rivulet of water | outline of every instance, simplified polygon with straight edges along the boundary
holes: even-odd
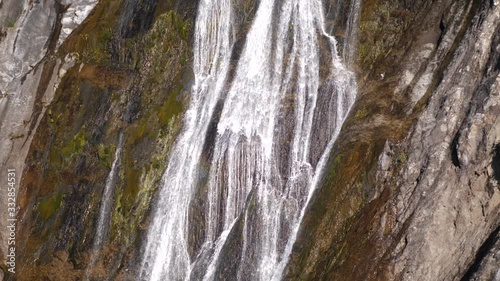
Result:
[[[121,161],[121,155],[123,143],[122,135],[120,134],[117,148],[115,152],[114,159],[104,187],[99,214],[96,226],[96,232],[94,239],[90,257],[90,261],[86,270],[84,280],[89,280],[90,275],[98,257],[99,250],[101,250],[102,245],[108,234],[110,218],[112,212],[111,207],[113,206],[114,190],[116,183],[117,171],[118,173]]]

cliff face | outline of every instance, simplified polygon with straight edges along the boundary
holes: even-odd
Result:
[[[52,1],[11,1],[7,0],[0,2],[0,105],[0,127],[1,131],[0,140],[0,175],[1,179],[7,179],[7,169],[15,169],[17,183],[19,183],[27,154],[36,127],[45,112],[46,107],[51,101],[60,79],[68,69],[74,65],[74,59],[71,55],[54,57],[54,53],[59,44],[77,25],[81,23],[93,6],[92,1],[62,1],[65,3],[56,3]],[[1,221],[0,241],[2,241],[0,249],[0,257],[5,257],[7,233],[7,212],[1,212],[0,217]],[[0,195],[1,206],[7,206],[7,192]],[[71,4],[72,9],[62,7]]]
[[[327,26],[342,45],[359,33],[359,41],[355,50],[338,48],[345,61],[352,61],[358,80],[358,98],[333,148],[319,187],[308,204],[291,255],[284,272],[283,280],[500,280],[499,240],[500,212],[500,4],[495,1],[399,1],[365,0],[359,4],[359,32],[350,25],[347,11],[356,6],[352,1],[333,0],[324,2]],[[1,2],[0,97],[0,174],[3,179],[8,168],[16,168],[18,175],[18,218],[16,275],[5,274],[6,280],[80,280],[85,275],[104,280],[135,280],[145,234],[151,223],[150,214],[173,143],[182,126],[182,116],[190,101],[189,91],[193,81],[193,36],[198,1],[129,0],[111,1],[5,1]],[[101,198],[121,137],[124,141],[113,195],[114,199],[107,238],[92,269],[88,271],[97,225]],[[237,26],[231,67],[235,69],[258,1],[234,1]],[[239,254],[229,246],[225,267],[220,268],[221,280],[231,280],[231,257]],[[201,201],[191,207],[190,220],[202,224]],[[201,233],[191,230],[192,254],[199,250]],[[5,230],[6,214],[0,211],[0,227]],[[8,233],[2,232],[0,237],[4,246]],[[0,194],[1,206],[6,202],[6,194]],[[231,237],[235,244],[242,242],[238,237]],[[4,260],[6,253],[2,246],[0,256]]]
[[[285,280],[497,280],[499,276],[497,254],[500,199],[498,175],[499,111],[499,24],[500,6],[490,1],[455,1],[399,3],[391,6],[382,1],[365,1],[360,26],[360,98],[333,151],[330,170],[324,176],[324,185],[315,194],[307,210]]]
[[[168,150],[180,126],[180,118],[184,105],[184,86],[189,84],[191,73],[191,34],[196,4],[184,1],[182,5],[152,1],[101,1],[82,25],[60,46],[49,44],[47,53],[26,77],[18,79],[23,86],[13,86],[12,98],[33,100],[31,106],[6,104],[1,135],[10,138],[1,145],[13,142],[13,149],[1,151],[8,153],[2,165],[16,168],[19,175],[23,172],[18,194],[19,211],[18,215],[16,275],[8,277],[18,280],[73,280],[82,276],[89,260],[98,216],[101,196],[114,156],[120,133],[125,137],[120,171],[116,186],[109,241],[102,251],[107,264],[106,269],[98,262],[93,276],[115,276],[127,253],[132,252],[152,194],[157,185],[168,155]],[[53,23],[50,29],[42,29],[49,35],[44,39],[58,38],[57,24]],[[56,2],[31,4],[36,7],[43,5],[50,11]],[[7,130],[21,130],[19,138]],[[77,5],[69,4],[63,9],[78,9]],[[19,115],[26,115],[24,125]],[[93,6],[85,6],[89,13]],[[41,35],[33,31],[30,36]],[[9,37],[2,42],[10,43]]]

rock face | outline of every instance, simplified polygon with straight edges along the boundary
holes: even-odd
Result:
[[[380,45],[380,55],[374,59],[362,83],[360,91],[365,94],[358,100],[358,108],[344,128],[344,134],[334,150],[332,168],[325,176],[325,184],[315,195],[309,206],[291,261],[288,266],[285,280],[489,280],[499,274],[500,263],[494,258],[498,250],[495,245],[500,221],[500,189],[495,170],[498,151],[500,121],[499,116],[500,79],[499,72],[500,7],[493,2],[479,1],[465,3],[443,1],[432,5],[414,3],[403,10],[409,19],[404,33],[380,33],[370,37],[364,28],[376,31],[384,26],[372,27],[372,18],[377,16],[377,7],[368,14],[365,9],[361,25],[361,47],[368,40],[376,40],[371,50],[361,52],[361,60],[369,61],[372,50]],[[393,7],[387,7],[387,13],[394,15]]]
[[[46,2],[27,3],[26,13],[46,17],[48,29],[43,28],[33,29],[34,22],[30,21],[27,30],[10,26],[2,44],[18,44],[14,31],[44,42],[39,49],[25,52],[26,56],[21,58],[15,54],[2,54],[4,64],[2,90],[8,91],[2,97],[1,123],[2,127],[2,180],[8,168],[15,168],[18,176],[19,221],[16,239],[17,260],[15,276],[6,272],[4,249],[7,243],[2,242],[2,268],[8,280],[75,280],[82,277],[88,260],[99,209],[99,201],[113,158],[120,131],[126,136],[124,153],[115,194],[110,240],[102,250],[103,255],[114,256],[110,271],[103,269],[101,255],[92,276],[115,275],[126,251],[133,252],[135,240],[149,205],[150,197],[161,175],[168,150],[180,125],[179,118],[183,110],[183,86],[190,82],[190,34],[195,4],[185,2],[175,10],[172,3],[143,2],[131,1],[126,6],[120,1],[102,1],[76,33],[63,40],[89,13],[96,1]],[[136,17],[145,16],[150,20],[136,23]],[[17,50],[36,47],[22,44]],[[131,8],[135,13],[124,12],[123,7]],[[123,34],[133,34],[130,40]],[[7,68],[13,65],[18,68],[11,70]],[[2,231],[6,228],[2,219]],[[0,199],[7,200],[3,193]],[[8,53],[10,47],[2,50]],[[11,30],[15,35],[10,39]]]
[[[500,280],[500,2],[487,0],[443,1],[324,0],[327,26],[343,46],[352,46],[356,31],[343,15],[359,6],[359,42],[356,49],[338,48],[357,72],[359,97],[334,146],[321,184],[308,205],[282,280]],[[16,275],[8,274],[4,260],[0,264],[6,280],[82,280],[89,263],[102,193],[118,142],[118,135],[123,134],[123,152],[116,182],[109,237],[100,252],[90,276],[97,280],[134,280],[142,242],[150,222],[150,208],[166,165],[170,148],[181,127],[183,113],[189,100],[188,92],[192,81],[192,37],[198,1],[128,0],[17,1],[2,0],[0,11],[0,179],[5,179],[8,167],[17,169],[19,214]],[[236,66],[256,1],[234,1],[241,26],[232,60]],[[6,239],[6,213],[0,209],[0,258],[5,259]],[[237,264],[227,259],[228,266],[219,270],[231,271]],[[6,193],[1,193],[0,206],[6,205]],[[230,237],[235,244],[241,243],[239,237]],[[327,82],[319,88],[328,92]],[[202,246],[194,243],[193,251]]]
[[[92,2],[80,1],[65,4],[87,12],[82,13],[76,18],[72,15],[62,15],[68,10],[60,2],[50,1],[6,1],[1,2],[0,22],[0,128],[2,133],[0,137],[0,178],[7,179],[7,169],[15,169],[17,173],[16,182],[20,181],[25,159],[35,130],[52,98],[61,78],[74,63],[75,58],[71,55],[54,57],[59,43],[85,18],[93,7]],[[4,258],[6,247],[6,212],[1,212],[0,217],[1,222],[0,241],[0,258]],[[6,193],[0,195],[1,206],[7,206]],[[61,22],[70,20],[75,24],[69,25]]]

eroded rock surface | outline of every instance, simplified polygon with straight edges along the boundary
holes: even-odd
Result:
[[[442,1],[433,5],[414,6],[405,12],[415,15],[406,31],[388,52],[375,60],[371,71],[360,90],[366,94],[358,101],[358,110],[344,128],[343,138],[334,150],[332,169],[325,177],[326,183],[311,203],[291,262],[288,266],[287,277],[291,280],[470,280],[491,280],[500,266],[495,257],[496,249],[492,242],[486,242],[491,235],[496,236],[500,222],[500,187],[494,172],[496,149],[500,140],[499,73],[500,7],[489,1],[472,1],[465,3]],[[387,111],[382,113],[372,106],[376,94]],[[385,136],[375,135],[369,131],[383,131]],[[375,114],[365,118],[364,110]],[[401,63],[393,63],[401,55]],[[356,142],[371,142],[363,146]],[[473,266],[477,269],[468,274]],[[480,252],[490,252],[486,256]],[[395,34],[382,34],[387,37]]]
[[[500,2],[487,0],[439,1],[325,0],[327,28],[339,39],[339,51],[357,73],[360,95],[334,147],[322,184],[310,202],[283,280],[500,280],[499,226],[500,214]],[[149,213],[173,142],[179,131],[192,77],[192,36],[198,1],[132,0],[115,1],[103,0],[24,1],[2,0],[0,12],[0,179],[8,167],[18,170],[19,193],[19,272],[16,276],[6,275],[9,280],[80,280],[86,271],[102,192],[120,134],[124,136],[122,164],[118,173],[109,239],[101,250],[91,277],[112,280],[134,280],[144,234],[150,223]],[[235,1],[238,30],[232,61],[236,65],[255,11],[256,1]],[[351,40],[357,32],[347,20],[345,11],[356,8],[360,4],[359,44]],[[225,257],[239,257],[234,245],[242,244],[238,226],[229,238],[232,244],[224,249]],[[229,258],[217,270],[217,276],[231,276],[238,264]],[[190,220],[203,224],[202,201],[191,207]],[[283,112],[282,142],[289,139],[291,112]],[[208,254],[197,239],[201,234],[192,230],[192,253]],[[320,88],[327,104],[328,80]],[[324,146],[325,135],[318,132],[317,147]],[[207,264],[194,266],[194,279]],[[205,145],[204,161],[210,157],[210,142]],[[0,228],[4,231],[5,213],[0,211]],[[0,244],[4,245],[6,232],[0,231]],[[0,197],[1,207],[5,204],[5,192]],[[5,247],[1,246],[0,258],[4,259]]]
[[[17,189],[18,191],[25,160],[33,135],[47,106],[49,105],[61,79],[68,69],[74,65],[75,57],[70,55],[57,58],[53,56],[57,49],[57,42],[63,40],[77,25],[81,23],[92,9],[94,4],[88,1],[67,2],[65,8],[58,1],[14,1],[6,0],[1,2],[0,17],[0,160],[0,178],[5,179],[7,175],[7,169],[15,169],[17,176]],[[7,245],[6,240],[6,233],[7,212],[0,212],[0,259],[4,259]],[[69,7],[85,9],[86,13],[80,13],[78,18],[68,15],[64,17],[66,23],[71,17],[74,24],[61,23],[62,15]],[[7,206],[7,193],[2,193],[0,197],[1,206]],[[60,30],[64,26],[64,33]]]

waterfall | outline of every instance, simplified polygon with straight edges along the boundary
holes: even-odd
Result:
[[[194,42],[194,69],[195,79],[190,104],[186,114],[182,131],[172,149],[167,169],[162,178],[158,203],[153,213],[153,220],[149,230],[140,271],[140,279],[147,280],[182,280],[190,270],[190,260],[188,252],[187,221],[187,212],[197,175],[196,172],[203,146],[203,141],[227,76],[231,50],[233,44],[232,11],[231,0],[201,0],[199,4]]]
[[[349,12],[349,16],[347,21],[346,30],[346,37],[344,41],[343,48],[343,52],[344,61],[348,64],[353,64],[355,57],[357,48],[355,47],[358,42],[358,29],[357,24],[359,19],[359,15],[361,3],[361,0],[352,0],[350,4]]]
[[[100,209],[98,219],[96,226],[96,231],[91,252],[90,260],[87,267],[84,280],[88,280],[92,272],[92,269],[97,260],[98,254],[108,233],[111,212],[111,208],[113,201],[114,187],[116,183],[117,172],[120,166],[122,146],[123,146],[122,134],[120,134],[117,148],[115,152],[114,159],[110,171],[106,180],[106,183],[103,191]]]
[[[228,274],[236,280],[279,280],[297,233],[306,205],[317,185],[326,160],[356,95],[356,85],[353,73],[346,68],[337,54],[336,40],[325,31],[321,0],[261,0],[232,77],[228,79],[230,57],[234,40],[232,0],[201,0],[196,24],[194,61],[195,83],[182,131],[173,147],[167,168],[163,176],[158,199],[155,205],[139,272],[140,280],[219,280]],[[190,204],[200,197],[206,203],[201,206],[204,222],[197,224],[190,220]],[[199,249],[190,244],[190,228],[203,228]],[[207,181],[201,181],[204,163],[202,159],[209,158]],[[213,120],[217,121],[214,140],[209,137],[209,125]],[[204,157],[204,148],[207,141],[211,148],[210,157]],[[224,264],[229,259],[233,265]]]

